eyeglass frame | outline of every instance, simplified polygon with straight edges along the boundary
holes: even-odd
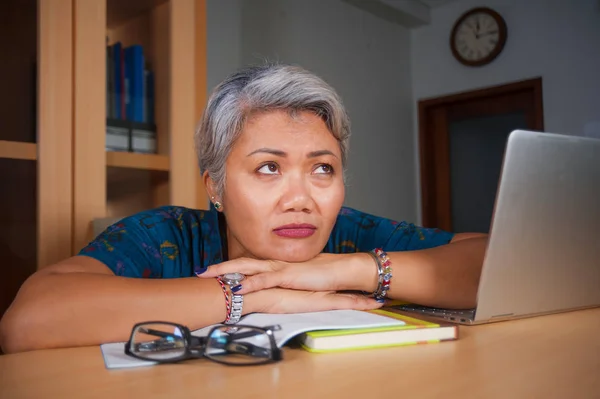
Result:
[[[244,366],[261,365],[276,362],[283,359],[282,351],[277,345],[274,338],[273,332],[282,328],[278,325],[262,327],[236,324],[234,329],[228,325],[216,325],[208,331],[207,335],[202,337],[192,336],[190,329],[186,326],[173,322],[159,321],[146,321],[137,323],[133,326],[129,340],[124,344],[124,350],[126,355],[142,360],[159,363],[174,363],[186,360],[204,358],[217,363],[232,366]],[[260,330],[268,336],[271,345],[270,356],[265,361],[252,363],[231,363],[219,360],[206,354],[207,345],[206,340],[211,336],[213,332],[224,327],[236,331],[245,328],[256,330]],[[184,342],[184,353],[178,357],[170,359],[151,359],[137,355],[131,351],[131,348],[136,330],[141,326],[147,324],[158,324],[169,325],[179,329],[182,335],[181,337]],[[245,335],[237,338],[245,338],[253,335]],[[197,350],[197,353],[192,352]]]

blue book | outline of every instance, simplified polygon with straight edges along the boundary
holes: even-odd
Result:
[[[128,120],[138,122],[144,122],[144,63],[145,65],[142,45],[133,45],[125,48],[125,62],[126,96],[127,100],[126,105],[126,115]]]
[[[123,79],[122,46],[121,42],[117,42],[112,46],[113,52],[114,85],[113,89],[114,93],[114,118],[119,119],[123,119],[126,117],[122,113],[123,106],[122,102],[123,96],[123,86],[124,84]]]
[[[145,110],[144,114],[146,123],[155,123],[155,119],[154,115],[155,113],[154,106],[155,108],[154,99],[154,75],[152,71],[146,70],[145,75]]]

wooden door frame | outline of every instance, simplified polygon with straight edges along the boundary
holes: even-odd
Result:
[[[420,100],[418,104],[419,138],[420,172],[422,225],[426,227],[435,227],[451,230],[450,194],[449,155],[449,140],[447,127],[448,107],[476,100],[482,100],[498,97],[528,93],[533,94],[533,118],[527,122],[533,126],[533,130],[543,131],[543,111],[542,78],[538,77],[531,79],[428,99]],[[482,114],[486,114],[485,106],[480,106],[478,111]]]

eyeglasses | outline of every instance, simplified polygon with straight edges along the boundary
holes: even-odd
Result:
[[[259,327],[243,325],[221,325],[213,327],[205,337],[194,337],[186,326],[169,322],[153,321],[134,324],[129,341],[125,345],[125,354],[139,359],[162,363],[171,363],[193,358],[200,358],[204,357],[218,363],[230,365],[258,365],[282,360],[282,354],[274,339],[273,332],[282,329],[279,325],[264,327]]]

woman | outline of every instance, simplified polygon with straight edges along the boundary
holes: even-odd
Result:
[[[195,137],[199,161],[211,203],[209,212],[167,206],[133,215],[108,228],[76,256],[39,270],[26,281],[0,323],[0,342],[5,353],[45,348],[89,345],[126,340],[134,323],[149,320],[177,321],[195,329],[222,321],[237,322],[236,311],[246,314],[253,312],[287,313],[342,309],[373,309],[381,306],[385,297],[429,305],[463,308],[473,307],[487,238],[476,234],[455,234],[391,221],[342,207],[344,196],[344,169],[348,152],[349,120],[335,91],[315,75],[294,66],[271,65],[244,69],[225,80],[212,94]],[[232,272],[244,273],[247,278],[228,287],[215,276]],[[369,252],[377,247],[387,252],[391,266],[383,274],[386,264]],[[360,292],[377,293],[379,301]],[[236,305],[230,298],[244,299]]]

